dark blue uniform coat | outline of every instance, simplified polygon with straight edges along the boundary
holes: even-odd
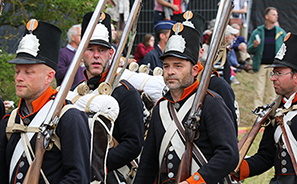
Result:
[[[199,130],[200,135],[198,139],[194,141],[209,162],[198,170],[199,175],[209,184],[213,184],[216,183],[231,172],[236,166],[238,162],[238,150],[235,130],[231,111],[228,108],[221,97],[216,92],[211,92],[206,95],[203,105],[203,107]],[[145,142],[144,149],[140,160],[140,164],[134,184],[153,184],[156,180],[160,183],[174,181],[177,173],[180,161],[174,150],[170,149],[170,148],[166,150],[164,160],[166,169],[160,173],[159,162],[159,153],[162,139],[165,133],[165,130],[161,121],[159,110],[159,102],[154,109],[149,129],[147,138]],[[176,110],[178,111],[189,97],[194,94],[198,86],[197,80],[193,85],[185,89],[182,97],[180,100],[174,103],[171,96],[169,91],[160,101],[167,100],[171,103],[175,104]],[[182,121],[183,124],[187,119],[189,111]],[[169,173],[173,173],[173,177],[168,176]],[[168,165],[173,165],[173,167],[169,167]]]
[[[79,184],[86,183],[90,183],[91,176],[90,159],[90,141],[91,135],[89,130],[87,117],[85,113],[76,109],[72,108],[65,112],[65,113],[61,118],[56,129],[56,133],[60,140],[61,146],[61,150],[59,150],[55,144],[51,150],[45,152],[42,165],[42,169],[50,183],[75,183]],[[9,117],[8,114],[0,123],[0,179],[1,183],[5,184],[9,183],[9,170],[10,162],[15,147],[20,138],[20,133],[13,133],[8,141],[6,135],[6,128]],[[32,102],[34,112],[22,118],[24,123],[30,123],[40,109],[55,93],[50,87],[39,98]],[[22,183],[29,167],[29,165],[26,157],[22,156],[21,157],[14,170],[12,178],[10,183]],[[24,111],[24,102],[21,98],[21,103],[14,123],[19,123],[20,114]],[[35,147],[37,134],[36,132],[30,142],[33,150],[35,150]],[[44,183],[43,177],[40,174],[39,183]]]

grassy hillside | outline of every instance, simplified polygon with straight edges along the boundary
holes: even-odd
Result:
[[[236,77],[240,83],[239,85],[231,85],[234,91],[236,97],[236,101],[237,101],[239,105],[240,115],[240,121],[239,128],[241,129],[245,129],[249,130],[249,129],[255,121],[256,117],[251,111],[254,109],[253,101],[254,97],[253,74],[252,72],[248,73],[244,71],[238,73],[236,73]],[[244,184],[267,184],[273,176],[274,174],[274,170],[273,168],[268,171],[258,176],[253,177],[249,178],[244,181]],[[247,155],[251,156],[255,154],[257,150],[263,133],[261,131],[257,136],[249,151]],[[245,133],[243,133],[239,135],[239,140],[243,137]],[[271,102],[265,101],[264,97],[264,104],[269,103]]]

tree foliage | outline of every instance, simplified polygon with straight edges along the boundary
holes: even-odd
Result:
[[[0,73],[1,71],[0,80],[0,85],[1,89],[0,91],[0,95],[3,100],[10,100],[14,101],[16,105],[17,105],[19,98],[16,96],[14,84],[14,76],[15,72],[14,69],[14,65],[8,63],[8,61],[13,60],[11,59],[15,58],[15,55],[10,55],[3,51],[4,52],[0,54]]]
[[[62,38],[65,42],[67,30],[73,25],[81,23],[83,18],[84,14],[90,11],[94,11],[95,8],[99,0],[4,0],[5,6],[6,6],[0,17],[0,26],[8,26],[7,30],[5,34],[1,39],[10,39],[17,35],[12,35],[9,30],[12,28],[20,29],[20,27],[26,25],[27,21],[33,18],[47,22],[51,23],[59,27],[63,32]]]

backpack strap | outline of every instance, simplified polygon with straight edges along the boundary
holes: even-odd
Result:
[[[29,127],[19,124],[15,123],[15,120],[18,108],[17,108],[13,110],[8,120],[6,131],[7,140],[9,140],[12,134],[12,133],[21,132],[35,132],[35,133],[39,132],[39,127]],[[54,144],[59,148],[57,149],[61,150],[61,145],[59,137],[56,134],[55,129],[51,137],[54,141]],[[72,104],[67,104],[69,105],[65,105],[61,110],[59,117],[59,119],[63,116],[65,112],[66,112],[70,109],[76,107]]]
[[[56,129],[54,129],[54,131],[51,137],[54,141],[54,143],[57,147],[60,151],[61,149],[61,145],[60,140],[56,133]],[[66,112],[70,109],[73,108],[77,108],[72,104],[68,104],[64,106],[61,110],[59,117],[60,120],[61,118],[64,114]]]
[[[12,128],[13,126],[14,124],[15,126],[15,119],[17,112],[18,108],[17,108],[15,109],[14,109],[11,113],[10,117],[9,117],[6,129],[6,133],[7,139],[8,140],[10,139],[11,135],[13,132]]]

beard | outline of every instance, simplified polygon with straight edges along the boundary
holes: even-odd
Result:
[[[102,65],[102,71],[100,73],[96,73],[92,72],[90,68],[91,68],[91,64],[90,64],[84,60],[84,64],[87,71],[93,76],[98,76],[102,74],[103,73],[108,70],[109,65],[109,61],[110,57],[108,55],[108,59],[107,57],[105,64],[104,62],[104,65]]]

